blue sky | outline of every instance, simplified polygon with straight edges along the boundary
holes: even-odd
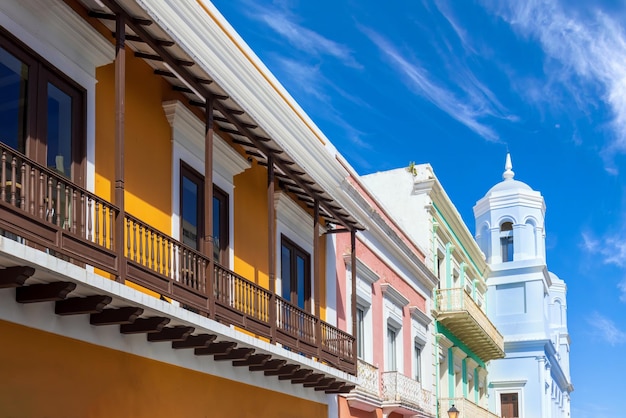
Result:
[[[623,1],[503,0],[465,1],[443,0],[403,1],[381,3],[368,0],[294,0],[258,1],[214,0],[216,6],[357,171],[363,174],[405,166],[411,161],[430,163],[469,227],[474,230],[472,207],[501,178],[507,149],[511,152],[516,178],[542,192],[547,205],[546,226],[549,269],[567,282],[569,328],[572,340],[571,371],[575,388],[572,399],[573,418],[600,418],[612,416],[611,408],[621,408],[622,378],[626,373],[626,254],[626,32],[620,22],[626,22],[626,5]]]

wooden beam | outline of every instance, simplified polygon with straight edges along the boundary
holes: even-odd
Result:
[[[143,52],[137,51],[134,53],[135,57],[136,57],[148,60],[163,62],[165,61],[165,58],[159,55],[151,54]],[[174,62],[179,66],[183,66],[188,67],[195,65],[195,62],[179,59],[173,58]]]
[[[149,333],[147,336],[147,340],[151,342],[174,341],[184,341],[195,329],[194,327],[186,326],[176,326],[174,327],[164,327],[161,331],[153,333]]]
[[[101,312],[105,307],[107,305],[111,303],[112,299],[110,296],[102,295],[94,295],[92,296],[71,298],[64,300],[57,301],[55,304],[55,313],[58,315],[92,314]]]
[[[145,43],[145,41],[140,37],[135,35],[127,34],[126,35],[126,39],[130,41],[135,42]],[[175,45],[174,41],[165,40],[161,39],[155,39],[155,40],[158,44],[163,46],[170,47]],[[112,35],[115,39],[117,33],[113,30]]]
[[[271,359],[259,365],[251,365],[249,368],[250,371],[273,371],[278,370],[286,364],[286,360],[278,359]]]
[[[316,385],[312,387],[314,387],[316,391],[319,391],[328,389],[332,383],[336,382],[336,379],[331,377],[325,377],[327,378],[320,379]],[[310,386],[305,385],[305,387],[310,387]]]
[[[304,383],[304,387],[313,387],[318,384],[318,383],[325,375],[321,373],[313,373],[309,375],[300,383]]]
[[[106,13],[94,11],[89,11],[88,14],[91,18],[92,17],[105,20],[115,20],[116,16],[113,14]],[[147,19],[131,17],[132,22],[138,25],[149,26],[153,23],[151,20]]]
[[[16,301],[20,303],[31,303],[51,301],[56,301],[65,299],[68,294],[76,288],[76,283],[70,282],[53,282],[51,283],[30,285],[16,288]]]
[[[0,270],[0,288],[9,288],[22,286],[28,278],[29,278],[34,274],[35,270],[33,267],[27,266],[12,266]]]
[[[181,341],[172,341],[172,347],[174,349],[197,348],[202,348],[206,347],[215,340],[217,336],[212,334],[202,334],[198,335],[192,335],[188,336],[185,340]]]
[[[265,376],[287,376],[291,375],[297,370],[300,368],[300,365],[294,364],[286,364],[279,369],[274,371],[268,370],[264,371]]]
[[[244,360],[248,358],[255,350],[252,348],[238,348],[236,349],[231,349],[228,353],[224,354],[216,354],[213,359],[217,361],[232,360]]]
[[[304,369],[300,368],[292,373],[292,374],[287,376],[283,375],[279,376],[279,380],[292,380],[292,383],[302,383],[307,377],[313,373],[313,370],[309,369]]]
[[[332,392],[330,391],[335,391],[341,388],[346,385],[346,383],[342,381],[337,381],[332,383],[331,383],[325,391],[327,393]]]
[[[344,382],[343,385],[335,389],[333,388],[329,389],[324,392],[327,394],[343,394],[351,392],[356,386],[357,385],[352,384],[348,384]]]
[[[222,341],[218,342],[211,343],[208,347],[202,348],[196,348],[194,351],[195,355],[213,355],[226,354],[230,351],[236,346],[236,342],[226,341]]]
[[[128,334],[147,333],[160,332],[163,328],[166,325],[170,322],[170,318],[162,317],[151,317],[149,318],[142,318],[136,319],[133,323],[129,324],[124,324],[120,326],[120,332],[123,334]]]
[[[237,367],[240,366],[257,366],[265,364],[272,356],[268,354],[253,354],[243,360],[237,360],[233,361],[233,366]]]
[[[99,313],[90,314],[90,324],[98,326],[101,325],[114,325],[131,324],[145,311],[141,308],[135,307],[121,307],[123,308],[111,309],[106,309]]]

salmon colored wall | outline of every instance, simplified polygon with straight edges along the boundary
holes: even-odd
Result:
[[[189,370],[110,349],[101,347],[0,320],[0,335],[11,336],[4,339],[0,347],[0,415],[4,417],[18,417],[107,418],[112,416],[142,418],[177,417],[221,417],[288,418],[296,417],[308,418],[328,416],[326,405],[317,403]]]
[[[153,70],[142,60],[134,57],[130,51],[126,55],[125,136],[125,207],[127,212],[147,222],[165,233],[171,233],[171,207],[172,163],[171,128],[164,114],[162,103],[169,94],[170,87],[165,85],[161,77],[153,74]],[[112,201],[114,194],[115,170],[115,98],[114,63],[96,69],[97,84],[96,91],[96,146],[95,167],[96,194]]]
[[[381,407],[375,410],[370,412],[361,410],[356,408],[349,407],[347,400],[342,396],[338,396],[338,416],[342,418],[346,418],[350,417],[355,418],[382,418],[383,416]]]
[[[425,313],[426,299],[418,293],[407,283],[387,264],[383,261],[365,245],[361,242],[357,233],[356,248],[357,258],[374,271],[380,279],[372,287],[372,301],[373,351],[373,363],[382,369],[384,364],[384,346],[386,327],[383,316],[383,297],[380,283],[389,283],[404,296],[409,300],[409,305],[403,308],[402,330],[403,336],[403,373],[409,377],[412,373],[412,366],[413,344],[411,338],[411,315],[409,311],[409,306],[416,306]],[[348,291],[346,273],[344,265],[343,255],[350,251],[350,234],[337,234],[337,266],[342,269],[343,277],[339,277],[338,284],[338,311],[337,309],[339,327],[351,332],[353,324],[346,324],[347,310],[351,307],[345,303]]]

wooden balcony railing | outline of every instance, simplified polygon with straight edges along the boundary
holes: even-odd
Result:
[[[356,374],[356,360],[353,356],[354,337],[312,315],[266,289],[216,263],[212,275],[207,271],[210,263],[207,257],[129,214],[124,215],[124,237],[115,237],[115,223],[120,212],[117,207],[74,184],[61,173],[38,164],[0,142],[0,230],[4,235],[36,248],[43,249],[56,256],[81,265],[91,265],[113,275],[119,275],[121,267],[126,269],[126,279],[166,297],[177,301],[184,307],[206,316],[212,316],[218,321],[237,326],[263,337],[270,339],[297,353],[316,358],[348,373]],[[119,260],[118,251],[122,245],[124,260]],[[270,322],[272,309],[275,313],[275,323]]]
[[[118,268],[115,250],[118,241],[114,235],[114,223],[119,215],[118,208],[73,183],[61,173],[38,164],[0,142],[0,207],[2,211],[0,218],[0,229],[4,230],[6,235],[69,260],[80,263],[88,264],[114,274]]]
[[[448,409],[453,405],[460,411],[459,414],[460,417],[485,418],[499,418],[499,416],[465,398],[439,398],[439,416],[443,417],[447,416]]]

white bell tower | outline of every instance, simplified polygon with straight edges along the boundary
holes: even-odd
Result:
[[[514,179],[510,154],[507,153],[503,180],[490,189],[484,197],[478,201],[474,208],[474,212],[476,223],[476,239],[489,264],[495,264],[528,260],[535,260],[541,264],[545,264],[545,239],[544,228],[545,204],[542,195],[524,183]]]

